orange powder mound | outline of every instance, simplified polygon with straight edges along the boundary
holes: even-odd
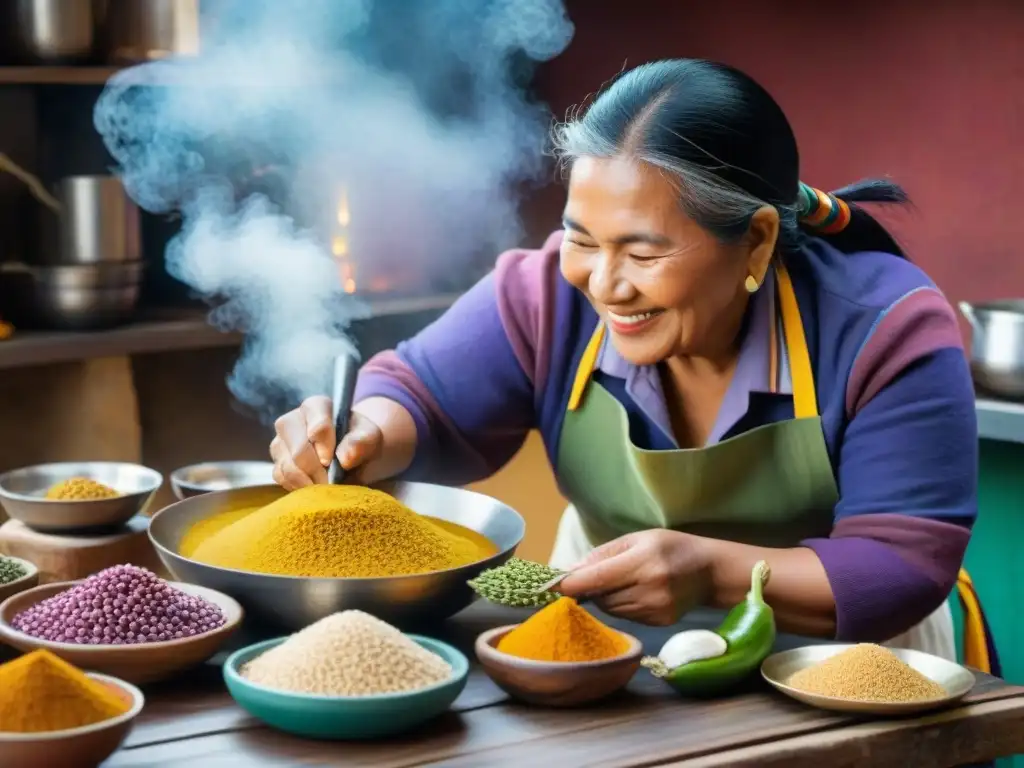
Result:
[[[544,608],[500,639],[497,651],[521,658],[539,661],[572,662],[587,662],[613,658],[624,654],[630,646],[629,640],[623,635],[600,622],[583,608],[573,598],[563,597]]]

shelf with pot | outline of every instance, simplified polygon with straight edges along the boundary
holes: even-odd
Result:
[[[242,334],[222,331],[208,324],[206,311],[199,309],[161,309],[142,312],[138,319],[126,325],[106,330],[84,331],[15,331],[13,337],[0,342],[0,370],[106,357],[228,347],[241,344]],[[365,302],[369,319],[445,310],[460,294],[438,294],[415,298],[368,298]]]
[[[973,305],[965,301],[958,302],[960,311],[971,327],[970,365],[973,379],[978,387],[978,396],[976,402],[979,437],[988,440],[1017,443],[1024,443],[1024,300],[1005,300]]]
[[[15,66],[0,66],[0,84],[45,84],[101,85],[125,65],[173,56],[192,56],[199,51],[200,11],[199,0],[150,0],[110,6],[105,2],[86,0],[59,3],[55,0],[10,0],[0,4],[0,27],[4,32],[0,55],[4,61]]]

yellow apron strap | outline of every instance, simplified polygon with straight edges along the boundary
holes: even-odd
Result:
[[[985,627],[979,602],[973,587],[972,581],[966,570],[961,569],[958,576],[958,592],[963,608],[963,648],[964,660],[967,665],[991,674],[991,660],[989,656]]]
[[[795,418],[818,417],[818,411],[813,373],[802,322],[797,301],[790,277],[784,265],[780,263],[775,266],[779,292],[779,302],[790,367],[790,372],[793,388],[794,414]]]
[[[578,407],[596,364],[605,334],[605,324],[599,323],[585,349],[576,372],[571,391],[568,406],[568,411],[575,411]]]

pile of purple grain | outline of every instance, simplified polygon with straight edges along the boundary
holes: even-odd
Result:
[[[47,641],[87,645],[118,645],[152,643],[195,637],[221,627],[226,621],[220,608],[207,600],[182,592],[146,569],[128,565],[117,565],[99,572],[71,588],[39,603],[16,615],[11,623],[16,630]]]

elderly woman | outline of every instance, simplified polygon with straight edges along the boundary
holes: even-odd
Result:
[[[827,194],[800,181],[797,142],[783,111],[766,91],[737,69],[697,59],[649,63],[620,75],[582,116],[557,129],[557,149],[569,176],[563,228],[538,248],[501,254],[496,269],[418,336],[370,360],[361,372],[350,430],[337,447],[340,462],[364,483],[394,476],[448,484],[465,484],[493,473],[514,455],[530,429],[539,428],[560,487],[571,503],[561,521],[552,562],[575,571],[559,588],[568,594],[592,596],[610,613],[652,624],[671,623],[696,605],[729,606],[743,599],[755,561],[768,560],[773,576],[766,593],[783,630],[808,636],[882,642],[955,658],[952,618],[946,600],[956,583],[976,512],[977,432],[973,390],[955,314],[939,290],[858,202],[899,203],[905,196],[894,184],[869,180]],[[323,481],[336,445],[327,399],[314,397],[278,420],[271,450],[278,482],[289,489]],[[987,649],[974,633],[974,662],[988,667]],[[974,594],[965,586],[973,623],[978,628]]]

